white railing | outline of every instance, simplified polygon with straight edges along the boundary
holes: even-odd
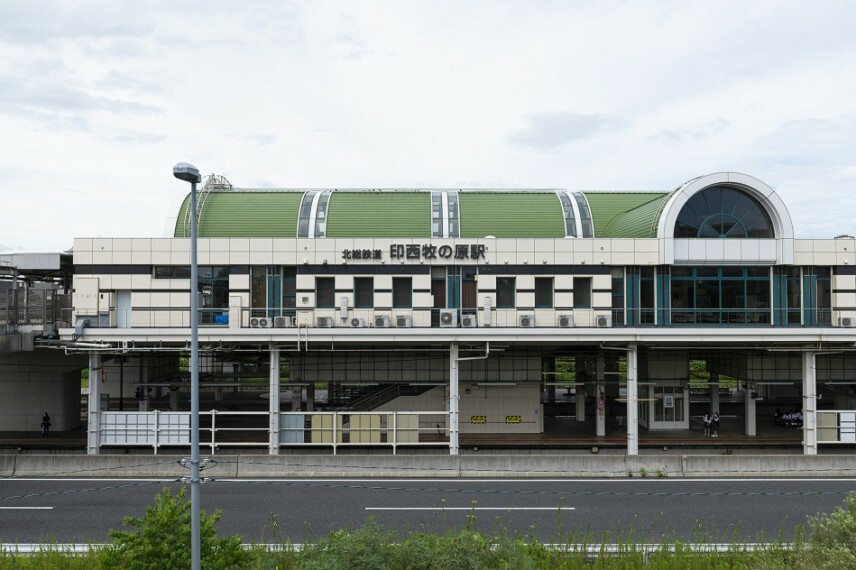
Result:
[[[824,410],[822,411],[817,411],[817,423],[816,427],[818,444],[841,443],[856,444],[856,411],[852,410]]]
[[[334,455],[339,447],[390,447],[395,455],[399,446],[449,446],[448,411],[353,412],[279,412],[277,423],[269,412],[226,412],[213,410],[200,412],[200,445],[210,448],[212,456],[218,449],[234,447],[251,447],[268,448],[272,439],[282,448],[319,446],[332,448]],[[151,447],[156,455],[161,447],[186,447],[190,445],[190,412],[154,411],[145,412],[116,412],[100,411],[100,446]],[[277,432],[276,438],[271,438],[271,426]]]

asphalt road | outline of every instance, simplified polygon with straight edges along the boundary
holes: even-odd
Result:
[[[638,539],[654,540],[663,535],[688,540],[706,539],[722,543],[737,540],[753,542],[776,538],[782,530],[788,535],[811,514],[831,511],[842,504],[847,493],[856,491],[856,479],[767,479],[477,480],[443,479],[419,480],[322,480],[314,479],[248,480],[219,480],[202,485],[203,508],[209,512],[219,508],[224,512],[218,527],[222,534],[240,533],[246,541],[276,542],[270,522],[275,515],[281,535],[299,543],[342,527],[357,526],[371,516],[386,527],[407,530],[424,529],[436,532],[463,526],[469,516],[483,532],[507,527],[511,532],[533,533],[546,542],[588,529],[595,541],[603,540],[605,530],[624,537],[630,529]],[[0,543],[33,543],[49,539],[62,543],[109,542],[108,530],[121,528],[123,516],[141,516],[161,487],[168,486],[177,492],[182,484],[165,480],[45,479],[0,479]]]

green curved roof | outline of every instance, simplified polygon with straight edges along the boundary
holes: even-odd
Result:
[[[240,191],[211,191],[206,195],[198,223],[198,236],[203,237],[296,237],[298,213],[303,191],[286,191],[242,190]],[[175,237],[185,237],[185,218],[190,202],[188,194],[181,206],[176,223]]]
[[[564,219],[560,200],[554,192],[488,192],[472,191],[459,193],[460,226],[460,236],[467,238],[482,238],[489,235],[499,238],[514,238],[518,237],[537,238],[565,238]]]
[[[653,192],[584,192],[592,212],[595,236],[605,238],[651,238],[656,237],[656,228],[660,213],[671,193]]]
[[[326,237],[430,238],[432,234],[431,190],[333,190],[327,208]],[[466,190],[458,192],[461,238],[482,238],[489,235],[501,238],[565,238],[563,210],[555,191]],[[205,195],[199,222],[199,237],[296,237],[300,206],[305,190],[213,189]],[[602,192],[584,191],[592,213],[595,238],[655,238],[658,218],[671,192]],[[184,221],[189,203],[189,195],[180,208],[175,228],[175,237],[184,237]]]
[[[362,237],[399,238],[431,237],[431,218],[430,193],[411,191],[390,192],[376,191],[334,191],[331,196],[328,207],[326,236],[330,238]]]

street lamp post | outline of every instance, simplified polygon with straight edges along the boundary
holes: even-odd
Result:
[[[191,570],[201,570],[200,501],[200,451],[199,428],[199,352],[198,329],[198,280],[197,235],[196,189],[201,177],[198,169],[189,163],[177,163],[173,169],[173,174],[177,178],[191,183],[191,293],[190,297],[191,355],[190,363],[191,371],[191,474],[190,479],[191,489]]]

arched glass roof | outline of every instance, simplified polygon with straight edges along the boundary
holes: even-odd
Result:
[[[674,238],[775,238],[770,216],[758,200],[743,191],[725,186],[711,186],[693,195],[682,208],[675,223]]]

